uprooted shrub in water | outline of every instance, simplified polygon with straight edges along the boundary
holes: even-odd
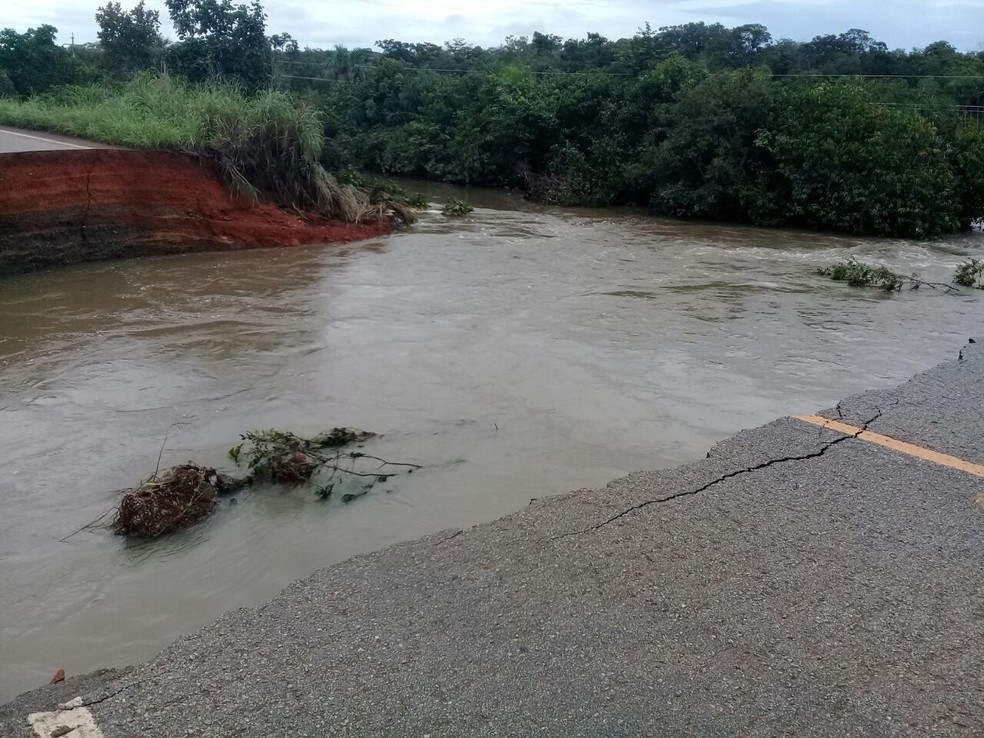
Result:
[[[394,467],[405,467],[409,473],[420,467],[416,464],[392,462],[357,451],[342,451],[341,447],[367,440],[375,434],[348,428],[336,428],[308,439],[290,433],[273,430],[249,432],[241,436],[242,442],[228,452],[235,463],[247,466],[250,479],[290,485],[297,485],[310,482],[320,473],[314,492],[321,500],[331,497],[342,478],[358,479],[359,483],[357,487],[341,496],[343,502],[365,495],[379,482],[385,482],[396,473]],[[363,461],[380,462],[374,469],[357,466]]]
[[[236,463],[245,465],[252,479],[288,484],[299,484],[309,480],[319,469],[327,464],[336,465],[343,455],[336,450],[348,444],[366,440],[375,434],[350,428],[335,428],[330,431],[319,434],[310,439],[297,436],[292,433],[273,430],[247,432],[241,436],[242,443],[229,450],[229,455]]]
[[[115,516],[110,526],[114,533],[130,537],[155,537],[184,527],[208,515],[216,507],[218,494],[232,491],[242,485],[241,480],[234,480],[218,473],[215,469],[189,463],[174,467],[141,483],[137,488],[124,494]]]

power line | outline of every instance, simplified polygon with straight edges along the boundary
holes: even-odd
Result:
[[[854,77],[865,78],[885,78],[908,79],[984,79],[984,75],[980,74],[968,75],[920,75],[898,74],[839,74],[817,73],[772,73],[772,77],[792,78],[799,77],[810,78],[823,77],[846,78]]]
[[[772,78],[853,78],[917,80],[926,79],[957,79],[984,80],[984,74],[948,75],[904,74],[861,74],[809,72],[811,73],[769,73]],[[600,69],[588,71],[546,70],[523,69],[524,72],[540,75],[572,75],[638,77],[638,73],[613,72]],[[411,66],[408,68],[413,71],[426,71],[442,73],[464,74],[474,72],[490,72],[495,70],[476,68],[454,68]],[[300,64],[312,66],[323,66],[325,64],[313,61],[274,60],[279,64]],[[341,70],[368,69],[379,68],[376,64],[360,64],[340,67]],[[306,79],[322,79],[310,77],[295,77]]]
[[[897,107],[918,110],[930,110],[953,109],[965,112],[984,113],[984,105],[967,105],[957,104],[951,105],[943,104],[935,106],[929,105],[921,105],[917,103],[895,103],[877,102],[873,103],[879,106],[890,107]]]
[[[295,79],[315,81],[328,82],[335,82],[339,80],[335,79],[319,77],[313,77],[294,75],[279,75],[280,78],[285,79]]]

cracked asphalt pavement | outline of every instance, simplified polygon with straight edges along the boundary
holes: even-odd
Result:
[[[673,469],[636,473],[598,489],[538,500],[512,516],[464,531],[448,531],[343,562],[293,584],[262,607],[231,612],[212,625],[177,641],[149,663],[78,686],[105,737],[181,736],[981,736],[984,724],[984,479],[786,417],[718,444],[701,462]],[[956,360],[918,376],[900,388],[854,396],[823,415],[977,463],[984,463],[984,343],[971,343]],[[55,694],[45,687],[0,709],[0,736],[30,736],[24,717],[28,710],[54,709]]]

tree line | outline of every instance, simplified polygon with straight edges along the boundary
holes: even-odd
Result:
[[[574,40],[537,32],[487,49],[455,40],[442,45],[381,40],[374,49],[301,49],[288,34],[268,35],[261,5],[236,5],[227,0],[167,0],[178,40],[164,42],[157,13],[140,4],[128,11],[112,1],[98,11],[99,45],[87,50],[56,47],[53,28],[0,32],[0,93],[31,96],[67,84],[126,79],[151,69],[203,83],[227,82],[253,91],[276,86],[306,100],[321,110],[325,141],[321,162],[332,171],[361,170],[471,184],[522,188],[530,197],[549,203],[596,206],[631,205],[669,216],[831,229],[856,233],[930,238],[966,227],[984,214],[984,53],[961,53],[943,40],[912,51],[892,50],[858,28],[801,42],[773,39],[765,27],[695,23],[655,29],[646,24],[631,38],[610,40],[596,33]]]

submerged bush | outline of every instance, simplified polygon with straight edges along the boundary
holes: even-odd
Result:
[[[395,217],[405,222],[412,222],[417,218],[413,211],[428,208],[428,201],[422,194],[418,193],[411,194],[403,187],[389,180],[371,177],[354,170],[347,170],[340,173],[338,178],[340,182],[347,184],[358,190],[366,192],[371,204],[383,204],[392,211]]]
[[[955,284],[962,286],[984,289],[984,260],[979,260],[971,258],[962,263],[958,266],[953,280]]]
[[[888,292],[898,291],[915,276],[907,277],[899,274],[883,266],[873,266],[858,261],[853,257],[845,261],[839,262],[831,266],[819,268],[816,273],[830,278],[835,281],[843,281],[853,287],[875,287]]]
[[[334,450],[346,445],[363,441],[373,437],[373,433],[347,428],[338,427],[311,438],[303,438],[292,433],[274,430],[247,432],[241,436],[242,442],[229,450],[229,455],[236,463],[245,465],[251,478],[289,484],[299,484],[310,479],[319,468],[326,465],[337,465],[342,455]]]
[[[453,197],[449,197],[442,208],[442,212],[445,216],[456,217],[464,216],[475,210],[471,204]]]

